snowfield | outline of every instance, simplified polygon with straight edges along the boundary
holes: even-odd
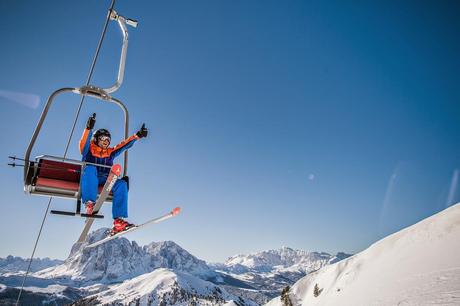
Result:
[[[348,305],[352,306],[391,305],[460,305],[460,203],[435,215],[385,238],[377,242],[362,252],[335,264],[324,267],[318,271],[306,276],[293,285],[288,295],[293,305]],[[265,304],[269,306],[283,305],[282,300],[278,297]]]
[[[56,285],[49,285],[51,286],[43,287],[45,288],[39,287],[30,286],[26,287],[27,292],[28,291],[38,293],[53,294],[57,294],[61,293],[67,288],[66,286]]]

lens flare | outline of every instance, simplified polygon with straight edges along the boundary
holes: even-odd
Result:
[[[30,108],[35,109],[39,106],[40,102],[40,98],[38,95],[25,93],[8,91],[4,90],[0,90],[0,101],[4,99],[23,105]]]
[[[389,217],[390,213],[392,198],[395,191],[396,186],[398,182],[398,179],[401,173],[404,162],[399,162],[389,179],[383,201],[382,207],[380,212],[379,225],[379,232],[381,235],[384,233],[384,229],[386,222]]]
[[[452,177],[448,195],[447,200],[445,204],[446,207],[448,207],[454,204],[454,196],[455,198],[458,182],[459,174],[459,170],[457,169],[455,169]]]

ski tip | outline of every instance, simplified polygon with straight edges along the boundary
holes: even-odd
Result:
[[[173,216],[174,216],[180,213],[181,209],[180,207],[175,207],[177,208],[174,208],[171,212]]]
[[[119,164],[114,164],[112,167],[111,171],[114,172],[115,175],[120,176],[121,172],[121,165]]]

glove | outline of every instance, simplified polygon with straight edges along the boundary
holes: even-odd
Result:
[[[96,121],[96,113],[93,113],[92,117],[89,117],[86,125],[86,128],[92,130],[94,126]]]
[[[136,134],[139,138],[147,137],[148,133],[148,129],[145,127],[145,123],[144,123],[141,128]]]

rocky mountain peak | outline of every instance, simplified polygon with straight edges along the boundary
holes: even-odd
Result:
[[[201,277],[214,276],[215,272],[208,267],[205,262],[196,258],[181,247],[172,241],[154,242],[141,248],[136,242],[131,242],[127,239],[123,237],[112,240],[93,248],[86,248],[87,245],[97,241],[105,237],[106,233],[109,229],[102,228],[90,233],[84,244],[80,243],[75,243],[69,256],[62,265],[54,267],[38,272],[37,276],[42,277],[54,277],[67,278],[72,281],[76,281],[80,283],[102,283],[106,284],[123,281],[152,271],[158,268],[164,268],[184,272]]]

